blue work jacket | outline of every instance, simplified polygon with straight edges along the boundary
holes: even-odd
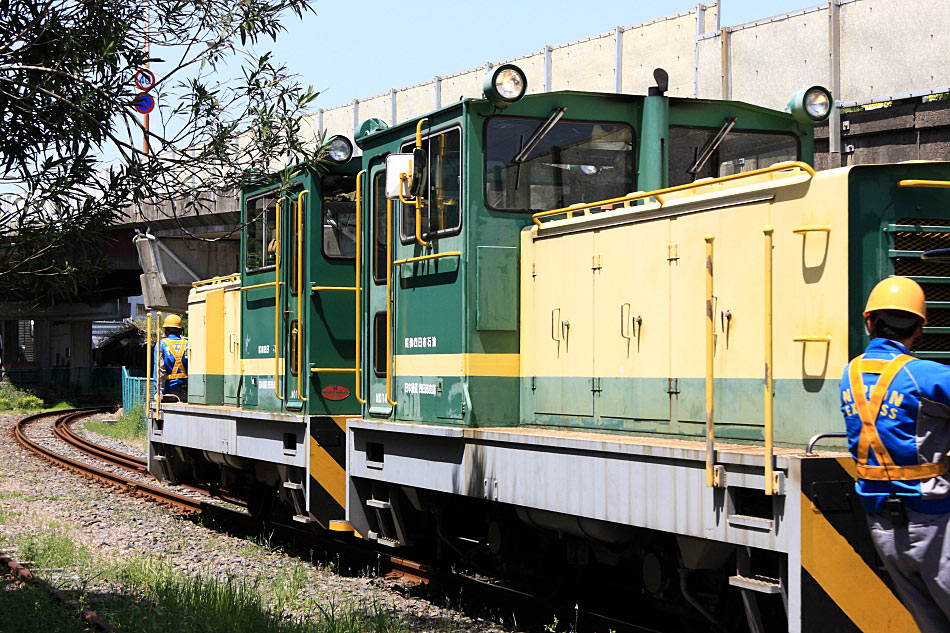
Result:
[[[946,459],[950,441],[950,367],[933,361],[913,358],[893,377],[874,423],[881,442],[897,467],[941,462]],[[893,493],[903,500],[905,506],[919,512],[937,514],[950,512],[950,479],[946,473],[938,476],[906,481],[858,479],[855,488],[869,514],[881,512],[884,500]],[[840,387],[842,412],[846,423],[849,449],[856,462],[860,463],[858,449],[862,425],[851,389],[850,364],[845,368]],[[875,338],[870,342],[862,358],[868,360],[888,360],[910,353],[903,345],[889,339]],[[881,376],[875,373],[861,373],[867,400],[871,399],[871,390]],[[867,465],[880,466],[879,460],[870,448],[867,460]]]
[[[156,347],[157,374],[162,393],[175,393],[187,390],[187,340],[179,335],[171,334],[162,338]],[[180,349],[180,364],[176,367],[177,360],[173,347]]]

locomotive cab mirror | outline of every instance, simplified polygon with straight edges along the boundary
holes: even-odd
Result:
[[[418,196],[423,192],[426,178],[426,151],[417,147],[412,153],[388,155],[386,159],[386,182],[385,191],[387,199],[398,200]]]

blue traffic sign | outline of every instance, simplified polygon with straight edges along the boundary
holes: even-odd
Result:
[[[150,94],[142,93],[137,96],[133,102],[133,105],[138,112],[144,114],[150,113],[155,108],[155,100]]]
[[[139,69],[134,76],[134,82],[137,88],[144,91],[149,90],[155,83],[155,76],[149,69]]]

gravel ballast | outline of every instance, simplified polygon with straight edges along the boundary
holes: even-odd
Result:
[[[264,541],[238,538],[202,526],[200,520],[184,517],[172,509],[120,492],[62,469],[15,443],[12,430],[20,415],[0,415],[0,549],[17,558],[16,544],[28,536],[50,531],[63,533],[90,554],[94,560],[115,563],[145,558],[163,562],[184,573],[222,579],[244,578],[260,587],[267,601],[282,605],[284,617],[308,617],[331,605],[382,605],[396,613],[407,631],[503,631],[502,627],[405,594],[395,584],[366,572],[352,576],[336,574],[330,567],[289,556]],[[28,434],[64,454],[77,455],[52,436],[51,428],[55,415],[33,424]],[[81,430],[83,435],[99,444],[141,457],[142,453],[123,442]],[[51,580],[68,589],[79,579],[68,568],[44,574]],[[99,577],[86,591],[109,592],[111,580]],[[82,459],[103,468],[111,468],[86,456]],[[288,596],[287,588],[292,586],[293,594]]]

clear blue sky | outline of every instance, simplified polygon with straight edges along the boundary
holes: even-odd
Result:
[[[276,45],[262,41],[261,48],[270,47],[303,82],[322,92],[315,107],[327,108],[401,87],[431,80],[435,75],[446,75],[494,61],[520,56],[554,45],[690,9],[696,5],[685,0],[582,0],[570,2],[559,0],[507,0],[500,2],[464,2],[448,0],[411,0],[407,2],[375,0],[314,0],[315,15],[308,15],[303,21],[287,20],[288,32],[281,35]],[[732,26],[811,6],[817,0],[721,0],[722,26]]]

